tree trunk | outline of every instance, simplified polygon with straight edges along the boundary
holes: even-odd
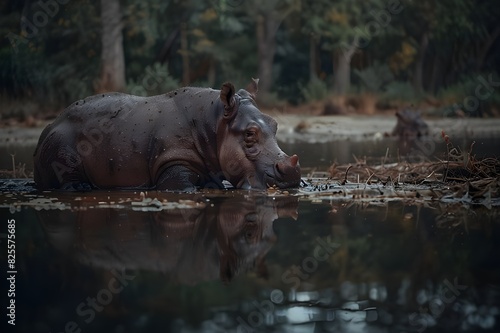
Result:
[[[182,59],[182,85],[187,87],[190,83],[190,63],[188,50],[187,27],[186,23],[182,23],[181,26],[180,35],[181,41],[181,47],[180,52]]]
[[[476,66],[476,70],[479,71],[482,69],[485,59],[487,54],[494,42],[500,35],[500,26],[497,26],[494,31],[490,34],[488,36],[486,40],[480,50],[477,59]]]
[[[435,54],[433,60],[432,67],[431,80],[429,84],[429,91],[434,94],[438,93],[439,88],[442,84],[443,70],[443,66],[441,58],[438,54]]]
[[[269,95],[272,84],[272,71],[276,45],[275,38],[276,33],[279,23],[269,14],[257,16],[256,29],[258,52],[258,78],[260,79],[259,84],[259,95],[265,101]]]
[[[358,37],[357,36],[353,42],[350,45],[346,43],[341,44],[340,49],[335,50],[333,56],[334,79],[333,90],[334,95],[345,95],[350,88],[350,67],[352,58],[356,50],[358,42]]]
[[[245,4],[245,9],[256,21],[256,33],[258,53],[258,65],[259,91],[260,101],[269,101],[269,95],[273,82],[273,64],[276,47],[276,34],[280,25],[283,21],[291,12],[300,10],[301,0],[295,0],[291,3],[287,2],[282,3],[278,0],[262,0],[258,1],[240,1]]]
[[[424,33],[421,38],[415,66],[414,74],[413,79],[413,84],[414,88],[419,95],[424,92],[423,85],[423,79],[424,61],[429,41],[428,33]]]
[[[209,87],[213,87],[215,85],[216,77],[216,64],[215,60],[213,56],[210,56],[209,62],[209,66],[207,76],[208,85]]]
[[[317,48],[317,39],[315,35],[311,33],[310,40],[309,61],[309,65],[310,81],[314,81],[318,79],[317,66],[317,59],[318,55]]]
[[[97,90],[100,92],[111,91],[124,91],[126,82],[125,77],[125,64],[123,47],[122,24],[121,18],[122,18],[119,0],[101,0],[102,41],[101,68],[100,79]]]
[[[174,46],[174,43],[178,37],[180,32],[180,28],[175,28],[168,36],[164,43],[164,44],[160,52],[156,58],[156,62],[160,62],[162,64],[166,63],[169,60],[171,51],[173,46]]]

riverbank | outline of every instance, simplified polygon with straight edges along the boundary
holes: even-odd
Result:
[[[312,143],[319,142],[330,142],[346,140],[357,141],[376,140],[390,135],[396,123],[396,117],[387,115],[379,116],[314,116],[282,114],[275,112],[271,114],[279,124],[277,135],[278,141],[287,143],[302,142]],[[440,135],[443,129],[451,138],[472,138],[476,137],[487,138],[500,138],[500,118],[442,118],[440,119],[424,119],[428,125],[431,136]],[[36,127],[25,127],[17,126],[0,128],[0,146],[36,146],[39,137],[43,129],[49,122],[42,122]]]
[[[322,142],[329,142],[347,140],[355,141],[376,140],[390,135],[396,124],[396,117],[387,115],[383,116],[316,116],[282,115],[276,114],[272,116],[278,121],[279,125],[277,136],[279,141],[286,142],[305,142],[309,143]],[[430,136],[439,136],[443,130],[452,138],[472,138],[476,137],[487,138],[496,138],[500,137],[500,119],[496,118],[487,119],[483,118],[443,118],[441,119],[424,119],[429,127],[429,132]]]

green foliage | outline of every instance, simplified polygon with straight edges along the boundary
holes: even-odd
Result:
[[[64,7],[57,7],[52,16],[46,14],[47,20],[42,24],[36,24],[35,14],[41,15],[41,8],[38,3],[26,2],[25,8],[21,7],[23,22],[29,22],[30,28],[19,24],[20,17],[15,25],[10,25],[4,39],[0,43],[0,70],[1,74],[0,89],[13,100],[18,99],[27,99],[40,105],[42,109],[59,108],[87,95],[92,94],[94,81],[98,74],[99,58],[99,50],[96,45],[100,46],[97,22],[95,12],[96,8],[88,1],[80,0],[80,7],[73,3],[69,3]]]
[[[144,71],[144,74],[140,76],[135,80],[129,80],[127,87],[127,91],[133,95],[144,96],[158,95],[166,93],[179,87],[179,82],[176,80],[169,74],[167,66],[156,63],[151,66],[147,66]]]
[[[437,95],[438,99],[442,101],[445,107],[453,106],[456,108],[460,108],[471,115],[484,111],[489,113],[491,105],[500,105],[500,94],[497,87],[490,86],[486,86],[484,82],[488,82],[490,77],[492,82],[499,82],[500,80],[498,73],[483,73],[479,74],[462,76],[456,83],[440,89]],[[464,103],[469,103],[465,108]]]
[[[394,76],[389,68],[390,67],[386,64],[377,63],[372,66],[361,70],[355,69],[353,71],[360,79],[363,85],[368,92],[379,92],[383,91],[386,84],[394,80]]]
[[[319,101],[323,100],[327,97],[329,93],[327,85],[325,82],[317,78],[314,78],[308,82],[305,86],[299,84],[301,94],[306,102]]]
[[[262,96],[258,96],[258,101],[259,105],[272,106],[281,106],[284,104],[284,100],[280,97],[278,93],[274,92],[268,94],[267,95],[264,99]]]
[[[419,101],[421,97],[417,94],[410,82],[393,81],[387,84],[381,96],[383,101],[394,101],[410,103],[415,103]]]
[[[187,54],[190,62],[190,82],[217,88],[224,81],[230,80],[238,87],[245,87],[251,77],[257,77],[259,58],[256,36],[256,20],[264,15],[276,15],[276,51],[272,71],[271,102],[285,101],[295,103],[324,99],[331,87],[327,84],[335,78],[334,68],[348,46],[356,46],[350,65],[353,82],[360,88],[356,91],[380,94],[384,100],[415,102],[419,100],[412,86],[419,59],[423,59],[422,73],[424,94],[438,92],[437,96],[447,103],[460,102],[475,89],[475,80],[480,73],[492,73],[500,67],[498,23],[500,8],[494,0],[444,0],[400,1],[403,11],[390,15],[375,34],[369,31],[369,24],[377,22],[375,13],[385,13],[392,1],[322,0],[307,2],[296,0],[247,0],[242,2],[221,0],[161,1],[122,0],[121,4],[123,19],[123,37],[128,92],[140,95],[160,94],[178,87],[183,73],[181,53]],[[73,0],[64,5],[30,36],[21,30],[22,16],[32,21],[35,13],[41,10],[38,1],[5,0],[0,5],[0,96],[3,101],[24,101],[37,104],[46,109],[58,108],[95,92],[100,67],[101,37],[100,7],[98,2],[87,0]],[[181,25],[186,26],[188,50],[181,50],[179,31]],[[484,103],[500,104],[498,88]],[[310,40],[315,40],[315,56],[310,56]],[[318,79],[310,81],[310,68],[315,68]],[[424,36],[428,37],[427,44],[423,43]]]
[[[463,100],[465,97],[474,92],[475,86],[477,86],[477,80],[471,77],[464,77],[457,82],[449,86],[443,88],[437,93],[438,98],[442,100],[446,103],[457,103]]]
[[[312,33],[325,39],[324,40],[322,47],[328,50],[334,50],[342,47],[343,44],[349,44],[356,38],[361,38],[370,39],[375,38],[379,35],[385,32],[381,28],[377,35],[370,36],[370,32],[367,28],[367,24],[374,21],[372,13],[385,8],[386,3],[381,0],[372,1],[354,0],[344,0],[332,2],[327,0],[321,0],[304,6],[302,13],[304,14],[304,23],[303,31],[308,34]]]

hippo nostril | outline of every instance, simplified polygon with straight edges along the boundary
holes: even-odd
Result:
[[[276,169],[280,175],[284,175],[285,173],[285,168],[284,164],[280,162],[276,164]]]
[[[281,176],[284,176],[289,173],[293,173],[296,168],[297,168],[299,159],[297,155],[295,154],[290,157],[288,161],[284,161],[276,163],[275,167],[278,172]]]

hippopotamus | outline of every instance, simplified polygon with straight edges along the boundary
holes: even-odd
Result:
[[[429,134],[429,128],[426,122],[421,118],[421,112],[417,111],[413,111],[410,109],[404,109],[396,112],[397,121],[396,125],[393,130],[392,135],[394,136],[398,136],[404,140],[424,137]]]
[[[224,179],[239,189],[264,189],[270,186],[281,188],[298,187],[301,177],[298,155],[289,156],[280,149],[276,141],[277,121],[259,110],[255,101],[258,88],[258,80],[254,78],[247,88],[236,92],[232,83],[225,82],[220,90],[192,87],[181,88],[165,94],[148,97],[135,96],[122,93],[108,93],[96,95],[75,102],[64,110],[42,133],[34,154],[34,179],[39,190],[142,189],[184,191],[193,191],[199,188],[224,188]]]

